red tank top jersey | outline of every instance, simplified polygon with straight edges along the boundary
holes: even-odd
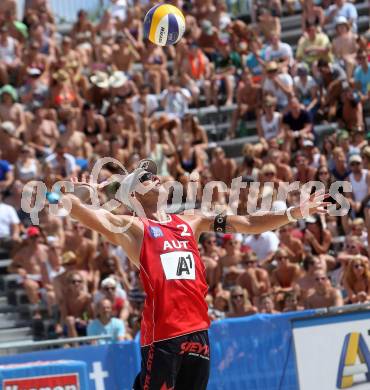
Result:
[[[140,257],[140,275],[146,295],[141,324],[141,345],[145,346],[154,342],[171,338],[193,332],[208,329],[210,322],[208,315],[208,308],[205,299],[207,292],[207,285],[205,277],[205,267],[200,258],[196,240],[190,227],[186,222],[176,215],[170,215],[167,223],[161,223],[150,220],[144,220],[144,233]]]

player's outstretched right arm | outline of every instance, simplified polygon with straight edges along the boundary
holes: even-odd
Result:
[[[71,217],[75,219],[88,228],[101,234],[114,244],[120,245],[119,238],[117,232],[124,223],[124,219],[102,208],[92,208],[87,205],[86,202],[91,196],[94,191],[97,196],[97,191],[107,185],[107,183],[96,184],[91,181],[87,181],[86,177],[82,177],[82,181],[78,181],[77,178],[72,178],[71,181],[74,186],[74,193],[65,193],[63,196],[63,203],[66,202],[70,205],[66,205],[70,212]]]

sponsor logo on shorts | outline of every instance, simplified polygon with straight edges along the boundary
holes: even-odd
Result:
[[[182,354],[186,354],[203,358],[209,360],[209,347],[207,344],[203,344],[198,342],[185,342],[180,345],[181,350],[179,354],[182,355]]]
[[[2,388],[5,390],[80,390],[79,379],[77,372],[76,374],[65,374],[45,376],[32,377],[24,378],[18,378],[4,379],[2,382]]]

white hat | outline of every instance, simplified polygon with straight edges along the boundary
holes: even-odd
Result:
[[[9,121],[5,121],[1,123],[0,128],[7,132],[8,134],[12,136],[15,135],[16,129],[16,128],[13,122]]]
[[[106,89],[107,88],[110,86],[108,74],[104,72],[98,71],[96,73],[91,76],[90,75],[90,79],[91,83],[100,88]]]
[[[303,146],[306,147],[313,147],[314,145],[312,141],[313,140],[305,139],[303,142]]]
[[[348,26],[349,24],[347,18],[344,16],[338,16],[335,21],[335,25],[337,26],[338,25],[344,24]]]
[[[111,277],[108,277],[104,279],[101,283],[101,287],[104,288],[108,286],[116,287],[117,285],[117,283],[115,279]]]
[[[125,73],[121,71],[115,71],[109,78],[109,85],[113,88],[119,88],[123,86],[127,81],[128,79]]]

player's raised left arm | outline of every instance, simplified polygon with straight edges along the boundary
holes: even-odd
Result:
[[[258,234],[268,231],[277,229],[282,226],[291,222],[293,220],[288,218],[288,213],[286,210],[284,213],[278,212],[267,212],[262,215],[250,215],[246,216],[232,215],[227,215],[224,232],[228,233],[235,233]],[[293,219],[302,219],[314,214],[326,214],[326,208],[330,203],[322,201],[326,195],[317,193],[312,195],[301,203],[300,206],[290,208],[290,214]],[[215,216],[202,216],[199,224],[197,228],[198,232],[213,231],[219,231],[217,222]],[[220,225],[222,228],[222,223]]]

